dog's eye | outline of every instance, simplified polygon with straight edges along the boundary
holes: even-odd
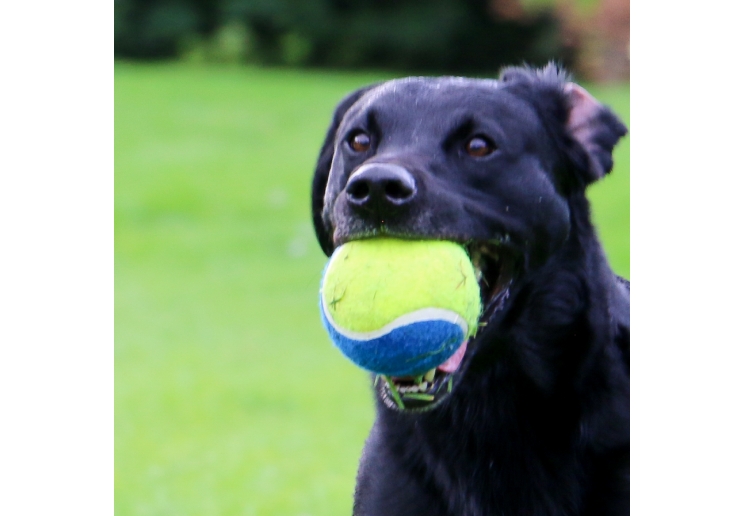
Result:
[[[360,131],[353,134],[349,139],[349,147],[356,152],[360,153],[369,150],[371,144],[371,140],[368,134]]]
[[[481,137],[474,137],[468,141],[465,148],[467,153],[472,157],[484,157],[492,153],[496,149],[495,145],[485,139]]]

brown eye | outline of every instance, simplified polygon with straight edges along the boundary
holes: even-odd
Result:
[[[483,138],[479,137],[474,137],[467,142],[466,146],[466,150],[469,155],[473,157],[484,157],[490,154],[495,150],[495,146],[488,141]]]
[[[358,132],[352,136],[349,142],[350,147],[356,152],[360,153],[369,150],[371,145],[371,141],[370,136],[363,132]]]

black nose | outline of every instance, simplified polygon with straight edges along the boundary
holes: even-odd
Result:
[[[381,215],[390,210],[404,205],[412,201],[416,194],[416,186],[413,176],[405,169],[399,165],[381,163],[364,165],[352,174],[346,186],[346,193],[348,201],[353,206],[379,212]]]

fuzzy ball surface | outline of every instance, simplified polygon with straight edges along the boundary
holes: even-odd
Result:
[[[469,336],[476,332],[481,308],[479,287],[471,261],[462,246],[453,242],[428,240],[419,241],[384,238],[351,241],[335,250],[324,272],[321,290],[321,310],[323,323],[335,345],[355,364],[372,372],[398,377],[422,374],[447,360]]]

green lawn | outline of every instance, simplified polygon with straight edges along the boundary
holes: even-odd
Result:
[[[349,90],[384,77],[379,74],[329,73],[174,65],[138,65],[119,63],[115,70],[115,507],[117,515],[349,515],[358,456],[372,420],[372,403],[366,375],[350,364],[329,344],[320,324],[316,305],[319,276],[326,259],[316,245],[309,215],[309,187],[315,159],[334,105]],[[617,171],[591,191],[597,223],[616,271],[629,274],[629,148],[627,138],[616,154]],[[621,86],[589,89],[628,120],[629,88]]]

